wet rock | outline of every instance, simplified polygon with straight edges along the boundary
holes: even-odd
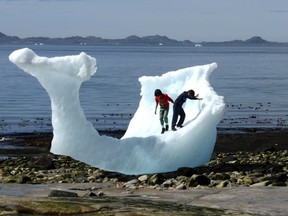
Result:
[[[231,183],[227,180],[223,180],[225,181],[221,181],[218,185],[217,183],[216,188],[222,188],[226,187]]]
[[[140,182],[147,182],[147,181],[149,177],[148,175],[141,175],[143,176],[139,176],[138,179]]]
[[[253,184],[254,183],[252,179],[248,177],[245,177],[243,178],[241,183],[244,185],[248,185],[246,186]]]
[[[279,182],[284,182],[282,183],[286,182],[288,178],[286,173],[280,173],[276,175],[276,181]]]
[[[95,178],[96,180],[95,176],[88,176],[87,178],[87,182],[95,182]]]
[[[98,195],[93,192],[88,192],[90,193],[85,194],[84,197],[96,197]]]
[[[191,177],[189,182],[188,183],[188,187],[195,187],[199,185],[205,186],[209,185],[211,181],[210,178],[206,177],[208,176],[202,175],[195,175],[197,174],[194,175]]]
[[[99,191],[97,194],[98,198],[100,196],[104,196],[105,195],[103,191]]]
[[[44,170],[47,169],[51,169],[55,168],[53,162],[52,163],[52,158],[48,156],[42,156],[38,158],[33,165],[34,168],[35,166],[35,168],[43,170],[44,168]]]
[[[78,197],[78,194],[74,192],[59,190],[53,190],[49,193],[48,197]]]
[[[125,187],[132,189],[132,188],[134,189],[138,186],[139,182],[138,179],[135,179],[131,180],[123,184]]]
[[[177,176],[185,176],[189,177],[193,175],[195,173],[193,168],[185,167],[180,167],[182,168],[178,168],[176,172],[177,174]]]
[[[213,180],[225,180],[230,179],[230,175],[226,173],[216,173],[213,175],[208,176]]]
[[[171,179],[169,179],[165,181],[162,183],[162,185],[165,189],[166,188],[172,187],[174,184],[173,180]]]
[[[264,181],[263,181],[250,185],[250,187],[262,187],[270,185],[272,182],[268,180]]]
[[[32,180],[29,176],[25,176],[25,175],[21,177],[20,176],[19,182],[20,184],[31,183],[32,181]]]
[[[183,183],[182,183],[177,186],[176,187],[177,190],[183,190],[187,189],[186,185]]]
[[[277,187],[282,186],[283,187],[288,185],[284,182],[275,182],[271,184],[273,185],[271,186],[279,186]]]
[[[17,178],[13,177],[9,177],[2,180],[4,181],[2,182],[7,183],[17,183]]]
[[[161,174],[156,174],[152,176],[148,179],[148,184],[151,185],[161,185],[165,180],[164,176]]]

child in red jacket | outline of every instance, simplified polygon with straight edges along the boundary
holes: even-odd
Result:
[[[157,114],[157,108],[159,103],[160,107],[160,122],[162,127],[161,134],[163,134],[166,130],[167,132],[169,127],[168,125],[168,121],[169,105],[169,101],[173,103],[174,105],[174,101],[166,94],[163,94],[161,90],[160,89],[156,89],[154,93],[156,105],[155,108],[155,114]],[[166,125],[164,126],[164,121]]]

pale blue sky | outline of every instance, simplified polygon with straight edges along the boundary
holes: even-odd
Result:
[[[141,37],[151,35],[165,35],[172,39],[183,40],[187,39],[194,42],[211,41],[224,41],[237,39],[245,40],[253,36],[260,36],[265,39],[271,41],[288,42],[288,30],[287,26],[288,16],[288,0],[169,0],[0,0],[0,32],[8,35],[12,35],[21,37],[46,36],[50,37],[87,36],[98,36],[104,38],[125,38],[131,35],[137,35]]]

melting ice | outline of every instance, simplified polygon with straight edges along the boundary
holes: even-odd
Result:
[[[216,140],[216,126],[222,118],[225,106],[223,97],[218,95],[209,84],[209,77],[212,71],[217,67],[216,63],[182,69],[175,71],[168,72],[160,76],[145,76],[138,78],[141,85],[141,99],[137,110],[124,136],[120,139],[99,135],[90,122],[88,122],[80,105],[79,92],[82,82],[89,79],[96,71],[96,59],[83,52],[78,55],[48,58],[38,56],[31,49],[25,48],[13,52],[9,57],[10,61],[29,74],[37,78],[49,95],[51,102],[52,115],[53,137],[50,151],[55,154],[65,155],[102,169],[129,174],[138,174],[174,171],[180,167],[197,167],[209,161],[213,151]],[[204,100],[187,100],[184,108],[186,115],[184,127],[176,131],[170,131],[160,134],[161,129],[158,115],[154,114],[155,103],[154,90],[158,88],[175,100],[178,95],[186,90],[192,89]],[[172,121],[173,109],[171,105],[169,115],[169,121]]]

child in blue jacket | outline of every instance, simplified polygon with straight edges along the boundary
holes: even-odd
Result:
[[[192,90],[187,90],[189,91],[185,91],[178,96],[174,103],[173,110],[172,126],[172,130],[175,131],[176,131],[175,125],[176,126],[180,128],[184,127],[183,126],[183,123],[186,115],[182,106],[185,102],[186,102],[187,98],[191,100],[202,100],[202,98],[198,98],[198,93],[195,97],[195,92]],[[178,116],[181,116],[178,122],[177,124]]]

